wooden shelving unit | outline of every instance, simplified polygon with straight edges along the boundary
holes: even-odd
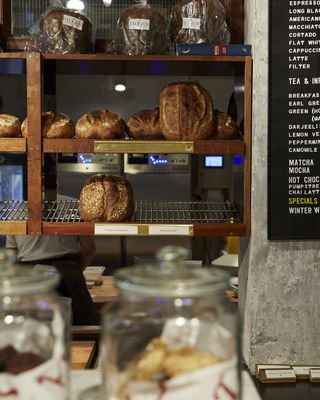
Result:
[[[151,236],[158,235],[207,236],[238,236],[249,235],[250,231],[251,116],[251,87],[252,65],[251,57],[233,56],[115,56],[96,54],[50,55],[34,53],[0,53],[0,63],[10,59],[25,60],[27,93],[28,139],[0,139],[0,152],[26,152],[28,161],[28,210],[26,220],[17,221],[2,219],[0,209],[0,233],[7,234],[82,235]],[[46,74],[72,73],[77,74],[119,74],[119,70],[124,75],[140,75],[157,76],[158,74],[179,75],[197,74],[203,76],[213,76],[238,74],[244,78],[244,140],[221,141],[215,140],[177,142],[165,141],[150,141],[116,140],[104,141],[77,139],[41,139],[41,120],[43,89],[43,84]],[[198,210],[189,210],[187,205],[162,214],[168,216],[159,220],[152,218],[139,219],[136,212],[130,222],[118,224],[104,224],[86,223],[80,220],[76,204],[66,220],[61,217],[61,213],[66,213],[65,205],[56,203],[56,212],[51,219],[47,219],[47,207],[42,200],[42,179],[43,169],[42,160],[43,154],[64,152],[85,153],[162,153],[207,154],[235,154],[244,156],[243,215],[235,208],[226,202],[214,209],[209,207]],[[176,218],[180,211],[188,215],[185,219]],[[154,212],[147,209],[146,214],[151,216]],[[221,217],[214,218],[215,213]]]

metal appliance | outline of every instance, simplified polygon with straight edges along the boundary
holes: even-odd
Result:
[[[158,206],[163,201],[191,201],[192,195],[191,156],[186,154],[136,154],[125,154],[124,161],[124,173],[132,186],[136,200],[152,201],[156,201]],[[187,237],[126,237],[126,251],[128,262],[133,263],[137,260],[149,259],[158,251],[160,247],[170,244],[183,246],[191,250],[192,244],[192,240]]]

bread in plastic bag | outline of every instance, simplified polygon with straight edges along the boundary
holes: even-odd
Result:
[[[56,0],[52,0],[49,7],[46,11],[39,19],[35,25],[28,30],[33,39],[27,47],[26,51],[38,51],[44,53],[60,54],[75,53],[92,53],[93,48],[92,35],[92,24],[86,15],[78,10],[69,9],[62,6],[61,2]]]
[[[154,9],[145,1],[137,1],[136,3],[122,12],[118,20],[115,35],[115,52],[119,54],[132,55],[150,55],[168,54],[170,51],[170,42],[167,24],[163,16],[158,11]]]
[[[170,26],[171,38],[174,43],[185,44],[197,44],[201,43],[216,44],[230,44],[231,34],[226,22],[226,10],[222,3],[218,0],[181,0],[174,5],[171,11],[171,17]]]

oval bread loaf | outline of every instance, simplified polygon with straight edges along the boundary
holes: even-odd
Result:
[[[75,133],[74,129],[74,125],[71,119],[66,115],[62,113],[58,113],[53,111],[43,112],[41,118],[41,123],[42,137],[47,138],[73,138]],[[23,138],[24,137],[28,137],[28,123],[27,117],[22,123],[21,128]]]
[[[97,174],[89,178],[82,189],[80,195],[79,208],[80,218],[88,222],[92,221],[97,222],[120,222],[128,220],[132,215],[134,211],[134,204],[132,187],[127,179],[121,176],[101,174]]]
[[[75,130],[77,138],[90,139],[100,139],[104,140],[115,139],[121,139],[125,138],[127,127],[125,121],[117,114],[113,113],[106,109],[100,109],[95,111],[87,113],[81,116],[76,125]]]

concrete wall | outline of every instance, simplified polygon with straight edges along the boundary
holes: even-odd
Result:
[[[308,242],[272,242],[267,239],[267,163],[268,109],[268,1],[254,0],[246,0],[245,8],[246,18],[246,42],[253,45],[254,70],[253,75],[252,187],[252,228],[251,237],[241,240],[240,253],[239,286],[240,309],[243,317],[243,354],[252,373],[256,363],[320,364],[320,337],[319,333],[320,321],[319,299],[320,291],[320,245],[318,241]]]

